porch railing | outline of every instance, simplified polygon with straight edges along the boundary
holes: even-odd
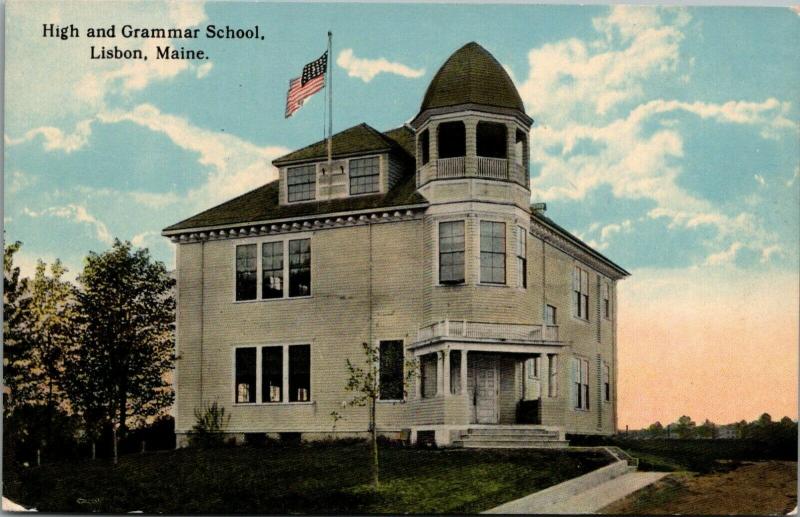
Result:
[[[558,341],[558,325],[535,325],[477,322],[461,320],[443,320],[419,329],[417,337],[418,342],[447,337],[456,338],[481,339],[492,339],[514,341],[529,341],[533,342],[550,341]]]

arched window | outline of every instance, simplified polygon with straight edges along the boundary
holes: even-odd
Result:
[[[465,156],[466,152],[466,132],[463,122],[458,121],[442,123],[438,127],[438,158],[448,158]]]
[[[424,165],[428,163],[430,158],[429,135],[428,129],[425,129],[420,135],[418,139],[418,146],[419,144],[418,154],[421,158],[421,164]]]
[[[482,157],[503,158],[507,158],[507,130],[505,125],[497,123],[485,122],[479,122],[477,126],[476,136],[477,140],[477,155]]]

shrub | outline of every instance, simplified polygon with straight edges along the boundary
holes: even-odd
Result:
[[[230,415],[226,415],[224,407],[220,407],[216,401],[207,405],[202,410],[197,407],[194,411],[196,422],[189,434],[189,443],[191,447],[204,448],[216,448],[224,445],[224,433],[230,419]]]

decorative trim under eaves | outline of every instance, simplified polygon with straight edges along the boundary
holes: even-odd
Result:
[[[167,234],[171,242],[180,244],[214,240],[220,240],[281,234],[334,228],[420,219],[424,208],[418,209],[409,208],[402,210],[377,210],[371,213],[334,216],[317,215],[285,222],[245,224],[222,228],[199,231],[189,231]]]

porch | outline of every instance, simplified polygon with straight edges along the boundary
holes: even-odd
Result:
[[[485,434],[511,442],[514,434],[536,443],[537,438],[562,441],[563,435],[558,417],[557,383],[559,356],[562,344],[557,341],[558,331],[556,326],[503,324],[445,320],[420,329],[416,341],[409,347],[420,367],[415,384],[415,395],[410,402],[413,431],[434,432],[436,443],[440,445],[463,441],[465,437],[476,443],[498,440],[480,438]],[[491,433],[479,430],[492,427],[499,428]]]

